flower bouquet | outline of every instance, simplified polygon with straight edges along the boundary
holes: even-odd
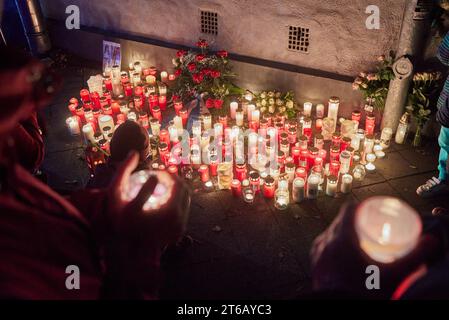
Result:
[[[173,89],[175,95],[185,102],[192,100],[197,95],[201,95],[205,100],[206,107],[211,111],[217,110],[218,113],[223,113],[228,110],[219,110],[229,108],[229,103],[225,103],[225,99],[229,96],[235,94],[240,94],[241,90],[232,83],[232,80],[235,76],[228,58],[228,51],[222,50],[213,53],[209,52],[209,45],[206,40],[201,39],[196,44],[197,50],[191,51],[181,50],[177,52],[177,56],[173,61],[176,79]]]
[[[279,113],[284,115],[290,118],[295,118],[298,111],[298,107],[294,97],[294,93],[291,91],[284,93],[274,90],[270,91],[261,91],[263,92],[253,94],[254,96],[254,102],[256,106],[262,114],[267,113],[274,114]]]
[[[431,106],[435,105],[434,101],[437,98],[439,90],[439,82],[441,78],[441,72],[421,72],[414,75],[410,92],[408,96],[408,104],[411,108],[413,117],[416,122],[416,130],[413,142],[413,147],[418,147],[421,143],[422,130],[426,122],[429,120],[433,110],[432,110]]]
[[[368,104],[379,111],[383,111],[385,105],[385,101],[388,93],[390,81],[395,78],[395,75],[392,68],[394,62],[395,56],[394,52],[390,52],[390,56],[387,58],[383,55],[379,56],[377,70],[373,72],[361,72],[357,78],[354,81],[352,86],[354,90],[360,90]]]

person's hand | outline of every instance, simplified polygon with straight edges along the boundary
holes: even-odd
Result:
[[[423,235],[414,250],[404,257],[390,264],[386,264],[375,261],[368,256],[360,247],[354,225],[356,205],[351,203],[343,206],[339,214],[328,229],[315,239],[311,250],[312,272],[313,289],[318,292],[338,292],[360,297],[390,298],[395,289],[404,278],[435,255],[438,250],[438,244],[437,239],[429,235]],[[367,290],[366,280],[372,273],[365,270],[370,265],[374,265],[379,267],[380,290]]]
[[[185,185],[181,180],[173,178],[175,182],[172,192],[172,196],[168,203],[158,210],[147,212],[143,211],[143,206],[153,192],[158,182],[156,177],[150,177],[139,192],[135,199],[128,201],[123,198],[123,192],[127,189],[127,185],[130,176],[138,165],[139,159],[138,154],[134,152],[130,154],[118,170],[109,190],[107,215],[111,223],[111,229],[117,238],[123,241],[137,244],[141,247],[156,245],[163,246],[170,242],[174,242],[181,236],[185,229],[190,208],[190,195]]]

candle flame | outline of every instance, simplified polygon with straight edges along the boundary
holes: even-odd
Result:
[[[389,242],[391,237],[391,224],[389,223],[384,223],[382,229],[382,234],[381,238],[379,242],[383,244]]]

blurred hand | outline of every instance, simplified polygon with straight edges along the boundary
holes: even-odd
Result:
[[[390,264],[386,264],[375,261],[368,256],[360,247],[355,229],[355,213],[357,206],[353,204],[346,204],[341,208],[340,212],[328,229],[315,239],[311,250],[312,272],[313,290],[320,292],[343,292],[351,295],[389,299],[396,288],[405,277],[436,255],[439,247],[436,238],[430,235],[423,235],[414,250],[404,257]],[[375,265],[379,267],[380,273],[380,290],[367,290],[366,285],[366,280],[371,273],[365,273],[368,265]]]
[[[111,222],[111,228],[119,242],[123,242],[143,248],[157,246],[161,247],[169,243],[177,240],[185,230],[190,209],[190,196],[187,189],[181,180],[177,179],[173,188],[172,197],[165,206],[158,210],[150,212],[144,212],[143,206],[153,192],[158,182],[157,177],[150,177],[138,194],[136,198],[131,201],[124,200],[122,195],[124,190],[126,190],[129,178],[139,163],[139,158],[138,154],[134,152],[128,156],[119,169],[110,187],[108,199],[108,215]]]

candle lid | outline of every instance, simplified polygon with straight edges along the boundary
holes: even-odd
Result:
[[[275,180],[272,176],[268,175],[264,180],[264,184],[268,186],[273,186],[275,184]]]
[[[328,181],[328,182],[337,183],[338,179],[338,177],[334,175],[330,175],[327,177]]]
[[[253,171],[249,173],[249,177],[250,181],[254,181],[255,182],[259,180],[260,178],[260,176],[258,172],[254,171]]]
[[[244,179],[242,182],[242,186],[247,187],[251,184],[250,183],[248,179]]]
[[[330,96],[329,102],[332,103],[338,103],[340,102],[340,98],[336,96],[332,96],[331,98]]]
[[[305,183],[304,179],[300,177],[298,177],[293,180],[293,186],[296,187],[304,187]]]

